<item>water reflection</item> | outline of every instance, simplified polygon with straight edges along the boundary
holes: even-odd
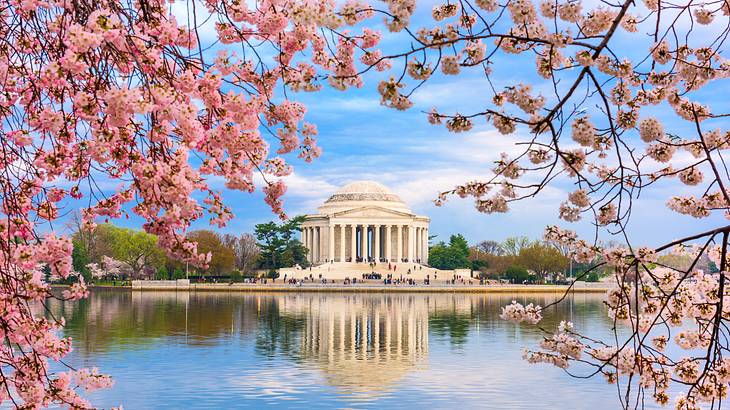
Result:
[[[487,398],[501,407],[524,407],[525,391],[511,397],[506,377],[519,374],[525,381],[533,377],[519,359],[520,347],[536,343],[541,337],[534,327],[510,325],[499,319],[500,308],[514,299],[546,305],[557,297],[553,294],[498,295],[458,294],[416,294],[220,293],[93,291],[88,300],[76,303],[49,301],[52,313],[66,317],[66,332],[73,337],[76,348],[70,361],[98,364],[117,378],[117,388],[97,396],[114,404],[132,402],[129,408],[152,407],[199,396],[202,387],[213,401],[201,407],[234,405],[242,396],[254,407],[280,404],[283,399],[328,407],[346,407],[364,401],[395,408],[412,400],[445,398],[481,401]],[[597,334],[610,332],[610,323],[600,302],[602,295],[581,294],[569,298],[557,308],[546,313],[542,325],[554,329],[562,319],[572,320],[578,328]],[[150,382],[144,403],[124,394],[127,385],[140,389],[140,378],[165,379],[164,388]],[[187,378],[176,374],[184,367]],[[195,384],[189,381],[190,374],[195,376]],[[540,388],[533,387],[534,393],[540,395]],[[552,391],[548,382],[546,393]]]
[[[335,297],[323,295],[316,297],[304,297],[294,296],[284,297],[279,300],[282,315],[304,319],[299,358],[314,363],[323,371],[328,384],[342,389],[347,392],[368,393],[390,388],[407,374],[425,364],[428,356],[428,340],[429,324],[427,299],[404,296],[396,297],[386,296],[382,297],[348,296]]]

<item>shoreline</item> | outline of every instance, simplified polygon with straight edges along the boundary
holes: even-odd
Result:
[[[164,291],[187,292],[324,292],[351,293],[564,293],[569,290],[573,293],[604,293],[611,289],[610,285],[603,284],[589,285],[582,284],[571,288],[567,285],[398,285],[364,284],[347,285],[337,284],[304,284],[300,286],[291,284],[246,284],[242,283],[230,284],[191,284],[183,286],[173,286],[150,283],[139,286],[89,286],[90,289],[114,289],[144,292]]]

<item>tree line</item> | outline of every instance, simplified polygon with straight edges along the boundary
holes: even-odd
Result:
[[[86,281],[138,279],[179,279],[187,277],[224,277],[236,280],[263,274],[269,277],[276,277],[279,268],[297,265],[305,268],[309,266],[306,256],[308,250],[298,238],[305,217],[297,216],[281,223],[269,222],[256,225],[253,233],[225,234],[206,229],[190,231],[185,238],[197,243],[199,253],[211,253],[211,259],[206,268],[188,266],[167,256],[157,242],[157,237],[143,231],[106,224],[99,225],[92,231],[82,229],[80,223],[75,223],[76,230],[72,237],[73,249],[73,269],[85,276]],[[486,239],[471,246],[462,234],[453,234],[447,242],[441,241],[429,246],[429,265],[438,269],[471,269],[486,278],[508,280],[515,283],[539,283],[564,280],[570,277],[588,281],[598,281],[601,277],[611,273],[610,268],[588,270],[602,261],[600,255],[588,263],[570,263],[569,250],[549,241],[533,240],[523,236],[511,237],[501,242]],[[681,256],[670,254],[659,256],[659,263],[675,266],[692,262],[680,260]],[[698,266],[712,272],[717,269],[707,258],[703,258]],[[60,280],[49,276],[50,281]],[[616,244],[605,244],[610,247]]]
[[[468,268],[481,273],[484,277],[492,279],[506,279],[516,283],[530,282],[535,283],[543,283],[547,281],[559,281],[576,279],[591,282],[597,282],[603,277],[614,274],[613,269],[607,264],[603,264],[605,258],[599,253],[594,259],[586,263],[570,262],[571,250],[555,242],[542,240],[531,240],[525,236],[510,237],[501,242],[490,240],[484,240],[472,246],[468,246],[462,235],[452,235],[448,244],[441,242],[431,247],[429,262],[432,266],[443,269]],[[657,266],[690,266],[694,260],[691,256],[668,253],[657,257]],[[719,268],[704,254],[696,264],[696,268],[709,272],[717,272]],[[612,242],[599,244],[606,249],[622,245]]]
[[[275,276],[276,269],[297,264],[304,267],[308,266],[306,259],[307,250],[297,238],[304,217],[296,217],[279,224],[271,222],[256,225],[253,233],[243,233],[239,235],[225,234],[206,229],[194,230],[187,233],[186,239],[197,243],[198,253],[211,253],[211,259],[206,268],[190,266],[168,256],[158,244],[157,237],[144,231],[116,226],[111,224],[100,224],[93,231],[82,228],[76,217],[71,223],[75,230],[72,236],[73,251],[72,256],[74,270],[82,274],[87,281],[139,279],[178,279],[195,276],[228,277],[232,280],[253,276],[262,271]],[[48,277],[52,281],[57,281],[61,278]]]
[[[526,281],[535,282],[543,282],[549,279],[557,279],[558,274],[564,274],[569,265],[569,257],[557,247],[544,241],[536,240],[532,241],[525,237],[511,237],[500,243],[492,240],[486,240],[471,246],[461,234],[451,235],[448,243],[439,242],[430,247],[429,258],[429,265],[439,269],[469,269],[480,272],[485,277],[496,279],[506,279],[519,283]]]

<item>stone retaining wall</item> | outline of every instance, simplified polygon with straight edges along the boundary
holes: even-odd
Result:
[[[191,286],[189,279],[179,279],[177,280],[132,280],[131,286],[133,290],[189,290]]]
[[[570,287],[561,285],[438,285],[400,285],[362,284],[351,285],[307,283],[300,285],[272,283],[264,284],[237,283],[229,284],[191,284],[186,279],[183,283],[175,283],[180,281],[133,281],[131,290],[146,291],[165,290],[198,291],[280,292],[431,292],[498,293],[524,293],[549,292],[562,293],[567,291]],[[582,283],[573,287],[571,291],[578,293],[603,293],[611,289],[610,285],[600,283],[594,284],[586,284]]]

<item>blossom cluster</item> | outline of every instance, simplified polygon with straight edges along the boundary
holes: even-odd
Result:
[[[525,322],[532,324],[536,324],[542,319],[541,308],[539,305],[534,305],[531,303],[525,306],[513,300],[512,303],[502,308],[502,312],[500,316],[502,319],[511,321],[516,323]]]
[[[621,212],[619,203],[662,178],[676,177],[688,186],[708,186],[718,175],[708,178],[708,166],[718,168],[721,161],[713,156],[728,148],[728,133],[717,129],[704,129],[704,123],[715,115],[711,107],[694,100],[689,92],[730,77],[730,61],[711,46],[713,41],[683,42],[677,39],[661,38],[655,41],[636,41],[644,46],[644,54],[635,61],[622,56],[618,33],[651,32],[658,25],[660,3],[651,1],[638,6],[633,3],[593,6],[580,1],[553,2],[525,0],[502,4],[492,1],[475,1],[472,6],[450,2],[437,3],[431,10],[433,23],[411,34],[418,46],[390,56],[393,62],[403,61],[406,74],[381,81],[378,87],[384,105],[403,110],[412,107],[411,93],[439,72],[447,76],[459,75],[477,65],[490,81],[491,99],[484,99],[484,110],[471,113],[457,112],[447,113],[434,108],[428,114],[429,123],[443,125],[451,132],[469,132],[479,125],[478,117],[484,117],[489,127],[505,135],[515,134],[523,125],[535,136],[523,143],[526,151],[508,164],[513,173],[504,167],[495,167],[495,177],[485,180],[487,184],[498,185],[504,182],[500,177],[553,180],[558,172],[591,189],[585,193],[604,200],[593,200],[595,223],[600,226],[621,226],[631,217],[631,212]],[[556,96],[547,97],[535,92],[540,87],[522,81],[505,85],[501,91],[492,83],[491,74],[499,66],[499,53],[507,55],[535,55],[534,70],[548,81],[543,85],[556,91]],[[511,199],[537,196],[546,184],[515,184],[514,196],[475,197],[476,208],[484,212],[505,212]],[[389,1],[386,22],[393,32],[406,28],[417,6],[414,1]],[[689,196],[682,206],[675,199],[668,203],[669,208],[681,213],[704,217],[718,209],[729,214],[727,205],[703,206],[701,197]],[[672,115],[684,121],[697,122],[699,135],[676,135],[664,124],[666,116],[656,115],[653,107],[663,104],[669,107]],[[677,19],[687,18],[709,26],[720,15],[727,16],[729,7],[715,9],[693,4],[678,13]],[[565,201],[558,209],[560,219],[576,223],[587,215],[587,206]],[[691,153],[695,159],[690,165],[674,166],[677,152],[683,149]],[[597,90],[580,99],[574,91],[583,87]],[[503,22],[505,29],[495,31],[491,18]],[[571,141],[564,141],[565,125],[570,125]],[[646,17],[644,6],[652,12]],[[463,190],[458,185],[451,193]],[[656,162],[665,167],[656,170]],[[607,195],[616,189],[619,195]]]
[[[478,0],[471,2],[442,2],[431,8],[433,20],[412,34],[413,44],[391,54],[393,64],[403,63],[402,74],[380,84],[384,104],[399,109],[411,108],[410,95],[427,81],[461,75],[483,74],[488,85],[478,103],[483,106],[469,113],[459,106],[452,113],[435,106],[427,112],[428,122],[456,133],[468,133],[481,126],[518,141],[517,151],[499,156],[490,176],[458,185],[439,194],[436,204],[443,204],[450,195],[473,199],[477,210],[486,213],[508,212],[512,202],[540,196],[555,181],[574,184],[557,208],[559,218],[572,223],[590,218],[597,238],[590,242],[565,229],[548,226],[544,239],[560,247],[574,261],[593,265],[583,276],[595,270],[607,272],[612,289],[605,296],[608,317],[616,324],[617,339],[626,330],[628,339],[601,341],[577,333],[565,325],[540,343],[540,349],[523,354],[527,361],[567,368],[573,360],[592,363],[610,384],[624,379],[618,390],[642,397],[645,392],[661,405],[670,402],[670,387],[685,391],[675,397],[676,408],[698,408],[727,398],[727,322],[730,318],[730,294],[727,290],[726,272],[712,273],[696,267],[708,257],[716,268],[727,270],[722,248],[727,246],[728,226],[721,224],[656,248],[629,245],[629,225],[635,201],[647,190],[670,178],[685,187],[668,195],[665,206],[687,219],[686,232],[694,232],[694,218],[730,219],[730,181],[726,168],[730,134],[723,121],[729,114],[719,100],[708,98],[707,89],[721,89],[730,76],[724,29],[730,13],[729,4],[684,3],[671,5],[654,0],[595,4],[579,1],[509,1]],[[408,25],[415,9],[415,2],[389,1],[389,29],[399,31]],[[516,322],[537,322],[545,309],[513,303],[503,308],[501,318]],[[539,80],[527,85],[523,77],[498,75],[515,69],[531,66]],[[679,244],[686,266],[670,266],[663,252]],[[623,245],[599,246],[599,235],[618,233]],[[694,240],[717,242],[722,235],[722,245],[695,245]]]
[[[592,254],[599,252],[604,264],[612,269],[614,286],[606,293],[605,302],[608,316],[617,327],[632,330],[627,333],[617,331],[618,344],[606,344],[576,331],[572,323],[562,321],[557,332],[546,337],[540,342],[538,350],[525,350],[522,357],[530,363],[548,363],[560,368],[568,368],[572,360],[593,363],[611,384],[623,377],[629,385],[634,377],[639,387],[651,392],[655,401],[661,405],[670,402],[669,390],[675,380],[684,385],[694,386],[674,398],[679,406],[690,403],[700,409],[702,403],[711,403],[725,397],[730,376],[730,361],[715,349],[712,356],[697,358],[693,352],[710,350],[717,337],[712,325],[717,320],[730,320],[730,292],[721,290],[720,284],[728,273],[710,274],[698,269],[683,270],[658,264],[659,257],[655,248],[641,247],[632,250],[627,247],[618,246],[604,249],[594,248]],[[672,254],[698,259],[705,255],[712,262],[722,266],[723,246],[718,244],[707,246],[681,244],[671,250]],[[575,255],[577,247],[585,246],[575,233],[550,226],[545,233],[545,240],[565,246]],[[513,302],[503,308],[502,319],[518,322],[525,320],[527,308]],[[667,349],[670,341],[687,354]]]
[[[185,239],[185,232],[194,222],[206,217],[212,225],[223,226],[234,216],[220,191],[213,188],[211,181],[220,181],[229,189],[251,192],[260,189],[273,212],[285,219],[283,196],[287,189],[283,179],[292,172],[286,156],[292,153],[307,162],[320,156],[316,127],[305,120],[306,109],[289,91],[318,91],[325,83],[340,90],[363,85],[356,62],[387,70],[391,62],[377,48],[382,34],[372,29],[343,30],[375,15],[371,5],[354,0],[338,4],[330,0],[265,0],[245,2],[223,0],[202,2],[207,22],[188,27],[175,10],[195,10],[159,0],[121,2],[10,1],[0,14],[0,71],[4,84],[0,99],[0,115],[4,123],[0,139],[0,250],[0,301],[0,325],[8,342],[19,347],[2,351],[5,380],[0,401],[11,396],[27,409],[53,405],[93,408],[77,394],[78,387],[105,388],[111,383],[94,369],[51,374],[47,360],[60,360],[71,348],[70,339],[57,338],[59,324],[35,317],[28,305],[53,296],[45,279],[62,280],[76,275],[72,267],[70,238],[53,233],[59,218],[80,205],[85,229],[94,230],[97,221],[134,215],[144,220],[143,229],[157,236],[159,245],[173,258],[204,267],[212,255],[198,252],[197,244]],[[129,268],[109,258],[88,267],[94,278],[119,274]],[[72,300],[86,297],[88,290],[82,276],[56,297]],[[405,23],[416,2],[393,2],[391,15],[402,17],[392,28]],[[394,107],[406,108],[407,98],[388,97]],[[325,32],[347,31],[334,42]],[[96,183],[100,180],[111,180],[112,190]],[[212,36],[200,34],[208,26]]]

